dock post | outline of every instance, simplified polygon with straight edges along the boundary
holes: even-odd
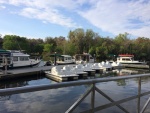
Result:
[[[56,67],[56,51],[55,53],[54,64]]]
[[[4,72],[3,70],[4,74],[7,74],[7,58],[3,56],[3,68]]]

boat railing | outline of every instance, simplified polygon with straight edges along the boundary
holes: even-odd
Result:
[[[9,57],[3,56],[5,57],[0,57],[0,65],[7,65],[11,64],[11,57],[7,56]]]
[[[145,104],[141,110],[141,100],[140,100],[142,96],[145,96],[150,94],[150,91],[144,92],[141,91],[141,86],[142,78],[145,77],[150,77],[150,73],[146,73],[148,74],[141,74],[126,76],[112,77],[102,78],[92,79],[76,81],[68,82],[64,82],[56,84],[42,85],[29,86],[13,88],[4,89],[0,89],[0,96],[5,96],[15,94],[31,92],[45,90],[51,89],[55,89],[59,88],[75,86],[86,85],[91,85],[87,91],[82,95],[79,98],[65,113],[72,113],[75,109],[85,98],[86,97],[91,93],[91,107],[89,110],[83,111],[81,112],[84,113],[93,113],[104,109],[109,108],[113,106],[115,106],[122,110],[122,111],[126,113],[130,113],[127,108],[124,108],[121,104],[132,100],[137,99],[137,108],[135,108],[138,112],[139,113],[145,113],[143,112],[147,109],[146,108],[150,102],[150,96],[147,100]],[[132,78],[137,78],[138,80],[138,86],[137,88],[138,92],[136,95],[128,97],[124,97],[123,99],[119,100],[115,100],[110,97],[99,88],[95,85],[98,83],[114,81],[121,80],[130,79],[134,79]],[[111,102],[104,105],[98,106],[95,106],[95,93],[97,92],[102,95],[107,99]]]

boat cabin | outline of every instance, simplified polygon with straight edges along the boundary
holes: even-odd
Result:
[[[134,55],[125,54],[121,54],[117,57],[117,61],[134,61]]]
[[[13,56],[13,62],[20,61],[29,61],[31,59],[29,57],[30,55],[22,53],[22,52],[15,50],[9,50],[11,53],[12,58]]]
[[[84,62],[88,63],[86,62],[90,63],[94,63],[94,59],[90,54],[86,53],[82,54],[77,54],[75,55],[75,59],[76,63],[79,62],[83,63],[81,62],[85,63]]]
[[[130,54],[120,54],[119,56],[118,54],[117,61],[117,62],[127,64],[144,64],[146,62],[141,62],[134,60],[134,55]]]
[[[70,64],[75,63],[75,60],[73,59],[72,58],[70,55],[62,55],[58,57],[57,58],[57,62],[56,60],[57,64]]]

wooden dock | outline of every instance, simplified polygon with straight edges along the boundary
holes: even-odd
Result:
[[[50,69],[54,66],[45,66],[41,67],[35,67],[31,68],[33,67],[28,68],[20,69],[22,68],[16,69],[15,69],[4,71],[6,70],[0,71],[0,80],[5,79],[17,77],[27,76],[35,74],[41,74],[45,72],[43,71],[52,70]]]

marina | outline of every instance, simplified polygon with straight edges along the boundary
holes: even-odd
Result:
[[[65,77],[64,75],[71,75],[74,74],[79,75],[79,77],[75,77],[75,79],[72,78],[72,80],[78,80],[78,78],[87,78],[89,76],[95,76],[95,73],[102,73],[104,71],[111,71],[115,69],[122,69],[126,67],[132,67],[136,68],[136,66],[142,66],[139,68],[143,69],[142,65],[128,64],[117,64],[117,65],[113,63],[111,64],[107,62],[102,62],[100,63],[95,63],[79,64],[62,65],[58,65],[56,66],[60,68],[58,68],[61,72],[56,76],[55,80],[58,79],[58,81],[63,80],[70,80],[70,78],[70,76],[68,76],[69,78]],[[16,77],[29,76],[33,74],[40,74],[40,73],[44,74],[46,71],[46,75],[50,76],[53,75],[51,78],[54,78],[56,74],[52,73],[51,70],[54,66],[55,67],[54,65],[48,66],[44,66],[43,62],[41,62],[42,65],[39,64],[39,67],[35,67],[23,68],[7,70],[1,70],[0,73],[0,80],[12,78]],[[148,69],[149,69],[149,67],[145,68]],[[58,75],[62,75],[64,76],[60,76]],[[66,79],[62,79],[62,77],[64,78]],[[148,65],[143,65],[145,66],[147,66]]]
[[[0,78],[0,108],[4,107],[0,111],[1,112],[9,113],[12,109],[16,112],[21,113],[22,111],[16,107],[18,103],[22,110],[27,108],[29,101],[33,108],[30,108],[26,111],[30,112],[34,110],[34,113],[39,113],[43,111],[43,110],[47,113],[50,111],[51,113],[62,112],[66,113],[79,112],[84,111],[85,113],[89,112],[98,111],[100,110],[100,113],[112,112],[118,113],[125,112],[129,112],[133,113],[138,110],[131,108],[136,106],[139,110],[146,111],[145,113],[149,113],[148,105],[144,102],[150,103],[147,101],[149,92],[149,78],[150,80],[149,70],[133,70],[131,69],[118,67],[117,69],[109,66],[107,62],[102,62],[100,63],[75,64],[70,65],[44,66],[43,67],[44,63],[40,67],[24,68],[8,70],[7,69],[7,73],[4,73],[6,70],[1,71]],[[13,102],[13,107],[9,109],[5,105],[9,102]],[[52,73],[53,68],[56,72],[56,69],[62,73],[52,74]],[[36,110],[38,105],[41,105],[40,109]],[[20,102],[19,103],[13,98],[17,98]],[[142,88],[140,85],[137,85],[137,82],[142,84]],[[102,65],[109,69],[101,68]],[[94,70],[94,66],[98,66],[96,70]],[[144,99],[140,96],[140,99],[138,95],[143,95]],[[137,96],[137,89],[140,91]],[[87,96],[90,92],[91,96]],[[124,102],[126,104],[119,105]],[[11,107],[11,104],[6,105]],[[137,99],[139,102],[133,100]],[[140,78],[138,77],[142,78],[142,83]],[[80,98],[77,101],[76,98]],[[110,102],[112,103],[108,103],[108,99]],[[140,109],[139,107],[144,107]],[[50,105],[51,107],[46,106]],[[85,75],[82,73],[86,73]],[[97,81],[101,81],[100,83]],[[139,90],[141,87],[141,91]],[[93,94],[96,96],[92,96]],[[87,101],[91,100],[91,102]],[[92,108],[89,106],[93,106]],[[145,105],[146,107],[142,106]],[[92,75],[89,74],[92,73]],[[134,101],[130,102],[132,100]]]
[[[44,1],[36,0],[0,0],[0,7],[1,27],[0,34],[0,113],[150,113],[150,31],[150,17],[148,14],[150,10],[150,0],[111,0],[105,1],[99,0],[92,0],[88,1],[84,0],[70,0],[54,1],[48,0]]]

